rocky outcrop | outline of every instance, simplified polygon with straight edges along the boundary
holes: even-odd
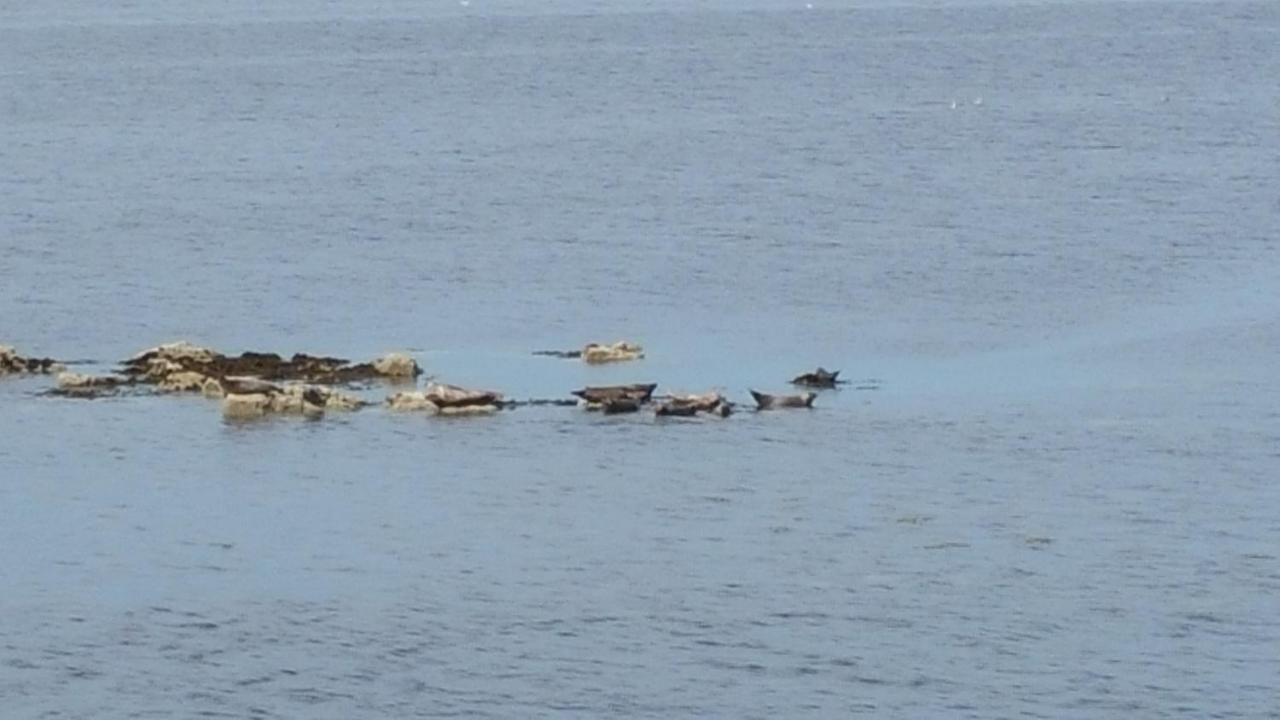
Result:
[[[20,356],[14,348],[10,346],[0,345],[0,376],[11,374],[51,374],[61,372],[66,369],[63,365],[50,358],[28,358]]]
[[[154,384],[162,391],[183,392],[201,392],[209,379],[219,380],[230,377],[253,377],[272,382],[299,382],[322,385],[344,384],[382,379],[398,380],[414,378],[422,372],[415,360],[401,353],[392,353],[366,363],[354,364],[342,358],[296,354],[287,359],[275,353],[245,352],[237,356],[228,356],[211,349],[184,342],[178,342],[151,348],[136,355],[122,363],[121,375],[136,382]]]

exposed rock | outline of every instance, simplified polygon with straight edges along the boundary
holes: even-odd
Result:
[[[224,397],[226,393],[222,382],[216,378],[207,378],[201,387],[201,392],[205,397],[212,398],[220,398]]]
[[[0,376],[8,374],[49,374],[62,372],[66,369],[62,364],[50,358],[26,358],[19,355],[13,347],[0,345]]]
[[[784,408],[811,408],[813,402],[816,397],[816,393],[808,392],[798,395],[772,395],[751,390],[750,392],[757,404],[758,410],[764,410]]]
[[[386,402],[388,408],[394,411],[424,411],[437,412],[439,407],[426,398],[425,393],[418,391],[412,392],[400,392],[387,397]]]
[[[828,371],[819,366],[815,371],[802,374],[794,378],[791,382],[797,385],[820,388],[833,388],[842,382],[838,378],[840,371]]]
[[[326,411],[345,411],[358,409],[368,403],[361,398],[322,387],[310,385],[294,385],[278,386],[251,378],[228,379],[223,387],[223,412],[225,416],[236,418],[257,417],[269,414],[302,415],[312,417],[322,416]]]
[[[395,378],[410,378],[417,377],[422,372],[415,360],[403,353],[391,353],[376,360],[372,363],[374,370],[384,377]]]
[[[208,363],[218,354],[209,348],[200,347],[186,341],[179,341],[174,343],[163,344],[138,353],[123,364],[127,366],[145,366],[151,359],[163,359],[177,361],[192,361],[198,363]]]
[[[262,417],[270,410],[272,402],[269,395],[262,393],[252,393],[248,394],[229,394],[224,397],[222,407],[223,415],[229,418],[245,418]]]
[[[57,386],[43,394],[54,396],[83,399],[92,399],[116,394],[121,386],[133,384],[128,379],[115,376],[99,376],[67,372],[57,374],[56,381]]]
[[[643,349],[640,345],[626,341],[619,341],[611,344],[599,343],[589,343],[581,350],[560,351],[554,350],[534,351],[534,355],[549,356],[568,359],[581,359],[588,363],[596,364],[640,359],[644,357]]]
[[[440,407],[438,411],[438,415],[451,416],[486,415],[497,412],[499,408],[497,405],[469,405],[465,406],[458,406]]]
[[[370,381],[380,379],[400,379],[417,377],[422,371],[412,357],[399,353],[391,353],[368,363],[353,364],[342,358],[296,354],[287,360],[275,353],[245,352],[237,356],[226,356],[211,349],[183,342],[162,345],[139,353],[122,364],[122,373],[129,377],[159,385],[164,389],[183,389],[218,394],[208,383],[194,384],[189,377],[166,383],[166,379],[181,373],[193,372],[217,380],[229,377],[253,377],[275,382],[294,381],[328,385]]]
[[[581,356],[586,363],[596,364],[636,360],[644,357],[643,348],[637,344],[630,343],[626,341],[619,341],[612,344],[604,344],[590,343],[584,347]]]
[[[165,375],[157,384],[158,389],[165,392],[198,392],[203,390],[207,381],[212,378],[198,372],[188,371],[177,371]]]
[[[115,387],[125,384],[129,384],[129,380],[114,376],[99,376],[69,372],[62,372],[57,375],[56,380],[58,388],[68,390],[82,388],[106,388]]]

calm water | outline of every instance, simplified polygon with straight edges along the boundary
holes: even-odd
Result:
[[[319,422],[223,423],[216,405],[199,398],[132,398],[79,402],[38,397],[46,378],[0,381],[0,699],[6,717],[968,717],[1275,717],[1280,680],[1280,394],[1274,381],[1280,309],[1280,5],[1268,2],[1051,2],[1032,4],[673,3],[361,2],[183,2],[79,3],[0,8],[0,343],[102,366],[155,343],[184,337],[223,348],[336,353],[356,358],[407,348],[441,379],[529,396],[560,396],[586,382],[656,381],[671,389],[772,389],[817,364],[842,368],[856,384],[821,396],[815,410],[686,423],[533,408],[457,423],[375,410]],[[622,337],[644,342],[649,360],[609,369],[528,356],[528,351]]]

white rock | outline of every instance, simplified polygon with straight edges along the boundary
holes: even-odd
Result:
[[[402,353],[390,353],[375,360],[372,364],[375,371],[379,374],[387,377],[406,378],[416,377],[419,373],[419,367],[414,359]]]
[[[605,344],[591,343],[585,346],[582,352],[582,358],[585,362],[594,364],[626,361],[639,359],[644,357],[643,349],[640,345],[624,341],[619,341],[612,344]]]
[[[204,363],[212,361],[217,353],[211,349],[195,345],[186,341],[178,341],[157,346],[136,354],[132,360],[139,360],[149,355],[172,360],[189,359]]]
[[[188,371],[169,373],[158,383],[157,388],[165,392],[193,392],[202,391],[208,377],[200,373]]]
[[[259,417],[265,415],[271,407],[271,397],[262,393],[254,393],[250,394],[229,394],[223,399],[222,408],[224,416],[235,418],[242,418]]]
[[[439,408],[427,398],[424,392],[401,392],[389,396],[386,401],[389,408],[394,411],[424,411],[437,412]]]

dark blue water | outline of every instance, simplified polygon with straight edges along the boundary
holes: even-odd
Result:
[[[0,343],[105,368],[147,345],[184,337],[226,350],[321,351],[360,359],[403,348],[442,380],[495,388],[517,397],[560,396],[585,383],[654,381],[673,391],[772,389],[821,363],[856,382],[820,397],[813,412],[742,413],[725,421],[667,421],[536,407],[455,422],[372,409],[350,416],[231,425],[202,397],[124,397],[87,402],[40,397],[48,378],[0,379],[0,695],[5,717],[1010,717],[1274,717],[1280,677],[1280,559],[1277,237],[1280,233],[1280,5],[1244,2],[1061,2],[1030,4],[670,3],[291,3],[244,3],[0,8]],[[626,337],[647,346],[644,362],[596,369],[527,353]]]

